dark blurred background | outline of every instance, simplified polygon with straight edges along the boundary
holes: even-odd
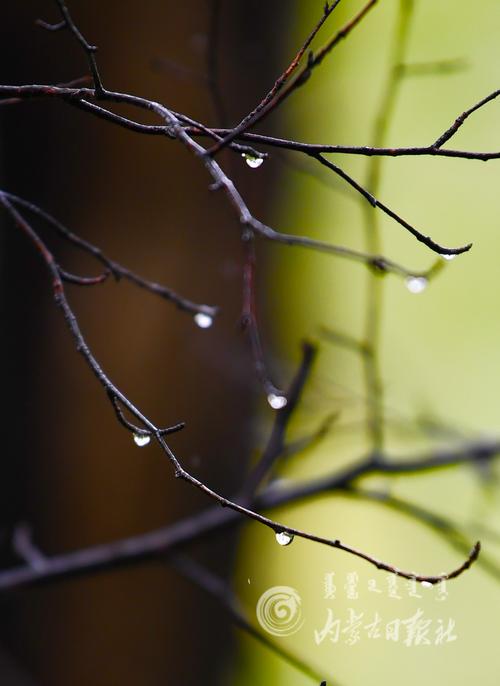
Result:
[[[237,221],[222,196],[208,192],[209,178],[194,159],[174,142],[130,133],[57,102],[33,101],[0,108],[0,175],[2,188],[39,204],[107,254],[147,278],[157,280],[197,302],[220,305],[223,313],[210,330],[200,330],[189,316],[165,302],[124,282],[86,289],[68,286],[68,293],[89,344],[114,382],[158,424],[186,420],[188,427],[171,442],[190,470],[227,495],[236,487],[253,445],[252,409],[256,391],[247,344],[239,329],[242,256]],[[186,484],[175,482],[169,464],[153,445],[139,450],[117,421],[103,392],[79,356],[52,299],[49,279],[36,253],[5,216],[1,216],[1,322],[2,393],[6,403],[1,454],[0,503],[3,565],[17,564],[10,543],[13,526],[20,521],[31,523],[35,541],[48,553],[62,552],[142,532],[173,522],[209,503]],[[0,683],[9,685],[48,684],[52,686],[214,684],[231,653],[231,631],[223,611],[165,564],[144,564],[137,567],[15,592],[0,599],[1,635]],[[212,2],[205,0],[143,2],[70,0],[69,8],[86,38],[99,46],[98,58],[105,86],[157,99],[208,124],[218,124],[206,79]],[[229,123],[235,123],[258,102],[275,77],[283,17],[278,3],[220,1],[219,52],[220,85]],[[35,18],[58,21],[55,3],[39,0],[6,3],[1,12],[0,83],[63,83],[87,73],[85,56],[67,32],[50,33],[34,25]],[[257,216],[268,208],[277,179],[266,164],[257,177],[237,156],[223,158]],[[98,274],[99,266],[46,231],[43,235],[65,267],[79,274]],[[223,574],[231,567],[233,538],[198,547],[195,554]]]

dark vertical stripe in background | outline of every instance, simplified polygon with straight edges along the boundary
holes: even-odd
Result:
[[[186,420],[189,428],[172,441],[189,468],[225,494],[237,486],[243,464],[251,454],[253,381],[247,347],[238,330],[241,255],[237,223],[223,199],[207,191],[209,180],[197,163],[178,144],[122,130],[56,102],[31,102],[0,109],[1,186],[41,205],[82,236],[98,244],[109,256],[197,301],[222,305],[221,322],[206,332],[195,327],[190,316],[125,283],[82,290],[67,287],[85,335],[102,364],[120,388],[161,425]],[[5,406],[0,454],[0,503],[2,564],[14,562],[8,544],[10,528],[21,519],[33,523],[35,540],[50,554],[145,531],[169,523],[207,503],[186,485],[174,482],[169,464],[153,446],[139,450],[115,420],[104,394],[79,358],[52,300],[46,275],[31,247],[2,215],[0,275],[2,390]],[[221,666],[230,655],[230,629],[224,613],[169,568],[155,564],[19,592],[0,600],[0,623],[5,663],[0,659],[0,684],[28,686],[27,671],[38,684],[57,686],[216,684]],[[102,77],[109,88],[145,95],[209,123],[216,123],[204,78],[210,3],[200,0],[180,2],[74,1],[67,3],[87,38],[98,45]],[[233,124],[256,104],[276,73],[278,3],[222,1],[219,59],[224,106]],[[68,34],[47,32],[34,26],[34,19],[57,20],[53,2],[5,2],[2,10],[0,76],[1,83],[61,83],[87,73],[84,57]],[[237,157],[230,162],[256,213],[264,212],[272,194],[272,172],[263,168],[258,189]],[[78,274],[97,274],[96,264],[50,236],[50,243],[64,264]],[[231,541],[197,551],[222,571],[231,563]],[[4,665],[12,657],[21,671]]]

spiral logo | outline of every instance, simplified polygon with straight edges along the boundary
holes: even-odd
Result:
[[[287,636],[296,633],[301,627],[303,623],[302,615],[301,600],[300,596],[294,588],[286,586],[277,586],[270,588],[261,595],[257,603],[256,609],[256,613],[259,623],[265,631],[276,636]]]

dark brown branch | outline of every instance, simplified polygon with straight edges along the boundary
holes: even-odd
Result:
[[[422,156],[437,157],[448,157],[471,160],[486,161],[500,159],[500,151],[488,152],[444,149],[433,144],[428,146],[390,147],[355,146],[309,143],[248,132],[238,135],[240,140],[275,148],[301,152],[311,155],[331,153],[352,155],[390,157]],[[72,89],[68,83],[64,86],[38,85],[34,84],[25,86],[0,85],[0,105],[19,101],[24,99],[55,96],[77,107],[91,112],[95,115],[136,132],[152,135],[159,135],[173,137],[170,128],[164,125],[148,125],[128,119],[89,102],[85,98],[93,98],[95,94],[92,89]],[[220,139],[232,129],[210,128],[182,114],[174,113],[180,120],[189,123],[184,127],[187,134],[191,136],[209,136],[216,140]],[[133,105],[134,95],[128,100],[126,94],[112,93],[116,102],[128,102]],[[483,99],[480,103],[488,102],[499,95],[497,91]],[[247,152],[257,157],[262,154],[252,148],[246,148]],[[470,111],[476,111],[479,107],[475,105]]]
[[[468,251],[472,246],[472,242],[460,248],[447,248],[437,243],[429,236],[424,235],[395,212],[386,205],[376,198],[342,169],[333,163],[326,159],[321,155],[315,155],[314,158],[343,179],[374,207],[379,209],[402,226],[417,239],[433,251],[441,255],[457,255]]]
[[[404,577],[427,581],[434,584],[445,578],[454,578],[467,569],[477,557],[479,553],[479,543],[464,563],[457,569],[444,576],[415,575],[410,572],[405,572],[339,540],[324,537],[302,530],[284,525],[240,504],[222,496],[195,477],[183,467],[170,447],[166,442],[161,430],[154,424],[117,388],[105,373],[93,355],[84,338],[65,294],[64,285],[53,257],[44,243],[15,207],[11,203],[6,195],[0,191],[0,202],[19,228],[35,246],[43,259],[52,278],[52,286],[56,303],[62,311],[67,325],[76,343],[77,348],[109,397],[113,397],[145,427],[156,440],[169,460],[177,478],[182,479],[221,505],[230,509],[273,530],[277,534],[286,533],[291,537],[297,537],[340,550],[365,560],[379,569],[389,571]]]
[[[50,32],[57,32],[67,27],[67,25],[65,20],[55,24],[47,22],[41,19],[37,19],[35,22],[36,25]]]
[[[296,374],[286,395],[287,401],[286,405],[277,412],[269,439],[261,457],[245,481],[243,492],[243,496],[252,499],[264,480],[270,473],[276,462],[286,451],[286,433],[292,415],[295,411],[301,398],[304,387],[309,378],[317,350],[312,344],[305,342],[302,346],[302,358]]]
[[[111,272],[108,270],[104,272],[100,275],[93,277],[82,277],[68,272],[60,268],[59,269],[59,273],[62,280],[71,283],[82,286],[86,286],[97,285],[102,283],[107,280]]]
[[[350,33],[365,17],[373,7],[377,4],[378,0],[369,0],[365,6],[324,45],[314,53],[310,54],[308,58],[307,63],[289,84],[269,102],[265,110],[260,116],[260,120],[262,120],[279,106],[295,91],[308,81],[314,69],[319,66],[327,55],[343,40],[347,37]]]
[[[47,557],[47,565],[43,572],[29,567],[18,567],[0,572],[0,590],[7,590],[36,583],[104,571],[163,557],[182,546],[193,543],[244,521],[238,512],[214,506],[173,524],[154,531],[77,551]],[[406,473],[416,474],[437,468],[448,468],[467,463],[473,464],[476,460],[491,460],[500,453],[500,442],[478,442],[452,450],[416,456],[407,462],[405,458],[375,462],[369,457],[345,469],[327,476],[284,488],[271,485],[256,499],[255,506],[260,509],[268,510],[346,488],[363,477],[378,473],[390,476]]]
[[[222,137],[206,126],[194,120],[183,113],[173,112],[174,115],[179,121],[188,126],[194,126],[198,127],[207,135],[216,141],[222,140]],[[254,158],[265,159],[268,157],[267,153],[261,152],[250,146],[234,142],[233,142],[227,147],[243,156],[249,156]]]
[[[84,239],[76,235],[53,216],[33,203],[10,193],[3,192],[4,196],[13,204],[28,210],[32,214],[42,220],[61,237],[93,257],[110,271],[117,280],[123,278],[139,287],[175,304],[179,310],[194,314],[204,314],[212,318],[216,316],[218,311],[218,307],[195,303],[179,295],[171,289],[157,283],[149,281],[115,261],[104,255],[101,249]]]
[[[125,416],[121,408],[119,399],[110,392],[108,393],[109,397],[115,411],[118,421],[128,430],[134,434],[134,437],[138,436],[149,437],[152,435],[151,431],[141,428],[128,420]],[[185,422],[180,422],[167,428],[158,429],[158,433],[163,436],[175,433],[185,428]]]
[[[67,300],[63,281],[60,274],[60,270],[52,254],[39,236],[11,202],[8,195],[0,190],[0,202],[17,226],[38,251],[52,279],[52,289],[56,304],[61,310],[68,328],[76,344],[77,351],[82,355],[85,361],[109,397],[114,397],[153,434],[162,442],[161,431],[134,406],[128,399],[111,381],[104,372],[90,350],[82,334],[75,316]]]
[[[90,76],[86,75],[72,80],[68,82],[62,83],[57,84],[58,87],[67,88],[71,88],[83,85],[87,85],[93,81]],[[14,98],[6,98],[0,99],[0,106],[12,105],[21,103],[24,98],[16,97]],[[198,125],[198,123],[195,124]]]
[[[469,116],[496,98],[500,95],[500,89],[493,92],[468,109],[458,116],[450,128],[445,131],[435,142],[432,147],[437,149],[441,148],[443,144],[453,137]]]
[[[355,498],[379,503],[393,510],[412,518],[440,535],[444,541],[462,554],[467,554],[471,544],[453,522],[447,518],[428,509],[394,496],[385,492],[356,488],[351,486],[342,491],[347,495],[351,495]],[[500,581],[500,567],[495,561],[483,553],[479,556],[477,564],[495,579]]]
[[[91,45],[84,37],[74,22],[64,1],[62,0],[55,0],[63,19],[62,23],[74,36],[86,54],[89,66],[93,79],[95,91],[98,98],[102,96],[104,91],[95,56],[97,49],[96,45]],[[56,29],[63,26],[59,24]]]
[[[137,107],[153,111],[164,119],[168,126],[168,134],[178,138],[194,155],[203,160],[204,164],[214,181],[213,188],[223,188],[231,203],[238,213],[240,222],[252,228],[255,232],[275,241],[304,246],[340,254],[372,264],[378,258],[337,246],[333,246],[309,239],[280,234],[253,217],[233,183],[224,173],[218,163],[205,155],[205,149],[189,136],[186,130],[172,112],[158,103],[127,94],[106,91],[103,97],[116,102],[126,102]],[[470,249],[471,244],[457,248],[449,248],[442,246],[423,234],[384,204],[373,197],[345,172],[322,156],[308,152],[315,158],[343,178],[368,200],[374,207],[378,207],[433,251],[442,255],[460,254]],[[8,87],[0,86],[0,94],[9,90],[20,96],[24,95],[31,97],[56,95],[71,102],[74,98],[80,101],[93,96],[92,89],[59,89],[49,86],[26,86]],[[391,271],[391,262],[381,259],[390,267],[386,270]]]
[[[207,155],[213,156],[237,137],[258,122],[266,107],[283,87],[292,74],[298,66],[303,56],[316,35],[322,26],[341,0],[333,0],[330,6],[326,1],[323,14],[289,65],[278,78],[271,89],[256,107],[233,129],[227,134],[223,140],[219,142],[207,151]]]
[[[233,183],[224,173],[218,163],[207,158],[204,163],[214,179],[213,190],[223,188],[236,211],[242,224],[249,226],[258,234],[269,240],[289,245],[301,246],[318,251],[334,254],[375,267],[380,270],[391,272],[405,276],[412,276],[416,274],[393,261],[380,256],[371,255],[358,251],[305,237],[277,232],[253,217]],[[107,92],[106,98],[119,102],[124,102],[144,109],[153,110],[172,123],[172,126],[161,127],[161,134],[173,137],[173,127],[182,141],[197,157],[203,157],[204,149],[188,136],[173,113],[157,103],[126,94]],[[60,97],[71,104],[86,102],[85,98],[94,96],[91,89],[59,89],[53,86],[25,86],[8,87],[0,86],[0,93],[13,92],[22,97]],[[91,110],[98,116],[102,116],[103,109]]]
[[[74,35],[86,52],[94,79],[94,89],[76,89],[48,86],[0,87],[0,94],[13,94],[17,97],[55,96],[133,130],[176,138],[203,163],[212,178],[214,188],[224,190],[244,230],[271,240],[349,256],[382,271],[390,271],[392,264],[387,260],[305,238],[280,234],[253,217],[238,191],[219,165],[193,137],[201,134],[220,139],[209,154],[232,142],[235,137],[244,138],[245,129],[255,123],[267,105],[279,92],[299,63],[311,40],[338,2],[326,6],[324,16],[290,65],[258,107],[238,127],[222,134],[198,124],[193,131],[186,127],[194,125],[185,117],[178,115],[159,103],[130,95],[104,90],[98,74],[94,53],[96,48],[88,43],[73,22],[64,2],[56,0],[64,20],[64,24]],[[0,192],[0,201],[13,220],[38,250],[51,276],[55,300],[62,312],[79,351],[112,401],[118,417],[127,429],[153,436],[171,462],[176,475],[207,495],[227,510],[213,509],[222,516],[204,519],[204,531],[210,530],[207,525],[244,516],[258,522],[279,533],[283,532],[345,551],[357,556],[382,569],[409,578],[434,583],[457,576],[470,566],[480,552],[478,543],[460,567],[446,575],[434,576],[421,576],[401,571],[341,542],[285,526],[236,501],[227,499],[215,492],[184,469],[164,439],[165,434],[177,428],[159,429],[125,397],[105,374],[85,342],[65,293],[63,280],[66,274],[55,262],[52,254],[16,206],[16,202],[7,194]],[[169,538],[150,535],[144,549],[144,537],[140,537],[139,546],[135,548],[130,539],[107,546],[59,557],[59,567],[55,564],[51,570],[57,576],[81,572],[83,567],[97,569],[120,560],[165,553],[166,540],[172,545],[172,531]],[[334,475],[328,480],[302,485],[288,492],[287,497],[307,497],[320,487],[325,491],[354,480],[368,473],[398,473],[401,468],[408,471],[408,463],[393,465],[385,459],[369,457],[343,474]],[[444,248],[422,234],[377,200],[342,170],[329,162],[316,150],[313,155],[349,183],[374,206],[380,208],[433,250],[445,254],[455,254],[471,247],[453,249]],[[124,103],[153,112],[163,120],[163,126],[150,127],[119,116],[89,101],[94,98]],[[282,437],[266,458],[267,468],[259,477],[259,483],[269,467],[286,448]],[[269,488],[256,502],[257,507],[266,507],[266,493],[269,503],[278,503],[283,494]],[[451,138],[467,116],[494,97],[490,96],[466,113],[443,135]],[[121,406],[146,428],[141,429],[125,418]],[[454,151],[440,151],[440,139],[425,154],[444,154]],[[320,152],[341,152],[339,146],[330,146]],[[355,154],[381,154],[373,147],[370,152],[358,150]],[[263,137],[264,144],[275,145],[276,139]],[[426,468],[425,461],[420,460],[415,470]],[[445,466],[446,460],[441,457],[434,466]],[[50,558],[46,565],[53,564],[57,558]],[[10,576],[7,586],[15,584]],[[293,142],[288,149],[298,149]],[[301,152],[312,152],[302,146]],[[192,540],[192,520],[189,526]]]
[[[449,157],[472,160],[487,161],[500,158],[500,151],[487,152],[458,150],[437,148],[434,144],[427,146],[397,147],[390,147],[355,146],[308,143],[255,133],[247,132],[238,137],[241,140],[280,149],[302,152],[313,155],[330,153],[367,156],[396,157],[414,156]],[[195,136],[201,136],[205,135],[201,128],[194,126],[185,128],[189,134]],[[212,129],[212,133],[222,135],[231,129]]]

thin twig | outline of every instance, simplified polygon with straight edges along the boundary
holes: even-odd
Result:
[[[225,134],[196,123],[157,102],[131,95],[105,90],[102,85],[95,60],[96,47],[88,43],[74,23],[63,0],[56,0],[66,26],[80,43],[88,58],[94,81],[94,89],[47,86],[0,86],[0,95],[18,98],[33,97],[55,97],[133,130],[178,139],[205,167],[213,180],[212,189],[223,189],[245,232],[278,242],[307,247],[357,259],[380,271],[405,271],[382,257],[361,253],[307,238],[279,233],[253,217],[232,181],[210,155],[235,139],[256,140],[244,131],[255,123],[295,70],[314,36],[339,1],[326,5],[324,15],[295,58],[255,110],[236,127]],[[86,343],[66,296],[64,282],[68,276],[55,261],[47,246],[21,213],[17,205],[24,206],[0,190],[0,202],[16,224],[38,250],[52,279],[54,298],[63,315],[80,353],[110,398],[119,419],[126,428],[152,436],[168,458],[178,478],[185,480],[225,509],[213,508],[212,520],[204,514],[203,526],[193,529],[193,521],[186,525],[191,541],[199,535],[243,516],[260,523],[278,533],[283,532],[347,552],[363,559],[376,567],[407,578],[434,583],[457,576],[470,566],[479,555],[479,543],[474,547],[462,565],[447,575],[425,576],[402,571],[336,539],[324,538],[308,532],[286,526],[255,511],[283,502],[283,493],[271,488],[256,498],[255,509],[222,496],[185,470],[163,436],[179,426],[162,429],[153,424],[114,384],[104,372]],[[171,531],[153,532],[148,535],[62,556],[48,558],[44,571],[9,570],[0,574],[0,586],[5,588],[31,581],[56,577],[106,567],[115,563],[163,555],[168,545],[172,546],[179,543],[183,523],[177,528],[177,540]],[[321,489],[326,492],[370,473],[398,473],[411,471],[411,461],[403,464],[392,464],[380,454],[373,454],[347,471],[290,489],[284,497],[293,498],[307,497]],[[321,157],[324,152],[348,152],[336,145],[320,150],[289,142],[284,145],[268,137],[261,137],[260,142],[312,154],[351,185],[373,205],[380,208],[433,250],[441,254],[456,254],[470,248],[444,248],[407,223],[339,168]],[[162,126],[151,127],[120,116],[90,101],[95,98],[129,105],[155,113],[163,121]],[[266,469],[260,468],[259,481],[286,448],[282,436],[265,460]],[[493,94],[466,112],[444,135],[451,138],[467,116],[497,96]],[[220,140],[209,152],[193,138],[204,134]],[[441,151],[439,140],[425,152],[407,154],[449,154],[454,151]],[[380,146],[369,149],[357,149],[352,154],[382,155]],[[144,428],[140,428],[125,418],[122,408],[132,415]],[[434,466],[445,466],[447,460],[433,455]],[[425,459],[412,466],[418,471],[425,467]],[[86,244],[88,252],[96,256],[97,247]],[[469,451],[463,461],[473,461],[475,455]],[[111,267],[116,264],[101,256],[101,261]],[[458,458],[455,452],[448,463],[456,462]],[[386,154],[404,154],[399,151],[391,151]],[[82,239],[74,243],[83,248]],[[284,432],[286,422],[279,430]]]
[[[189,136],[186,129],[169,109],[155,102],[127,94],[105,91],[105,97],[116,102],[125,102],[134,106],[154,111],[164,119],[168,126],[163,130],[167,135],[176,137],[196,156],[202,159],[205,167],[213,179],[212,189],[224,188],[229,200],[237,212],[241,222],[250,227],[256,232],[272,240],[324,250],[321,242],[301,237],[293,237],[286,234],[280,234],[253,217],[233,183],[226,175],[216,161],[205,156],[205,149]],[[378,207],[433,251],[441,255],[455,255],[468,251],[472,244],[454,248],[445,247],[419,231],[387,206],[374,198],[345,172],[338,167],[310,149],[308,153],[347,181],[373,205]],[[0,86],[0,94],[12,93],[20,97],[38,97],[57,96],[73,104],[94,96],[92,89],[59,89],[54,86]],[[328,250],[368,262],[375,257],[337,246],[331,246]]]
[[[442,148],[442,145],[453,137],[469,116],[490,102],[497,98],[500,94],[500,88],[487,96],[458,116],[454,122],[434,143],[432,147],[438,149]]]
[[[237,136],[239,140],[246,141],[274,148],[300,152],[312,155],[319,154],[341,154],[372,157],[378,156],[383,157],[406,157],[411,156],[448,157],[471,160],[488,161],[500,158],[500,151],[487,152],[446,149],[435,147],[435,144],[424,146],[396,147],[358,146],[306,143],[306,142],[249,132]],[[205,132],[196,125],[186,128],[186,132],[193,136],[205,136]],[[231,129],[211,129],[211,132],[222,136]]]
[[[84,37],[74,22],[67,8],[66,3],[62,0],[55,0],[63,19],[62,23],[56,26],[56,30],[62,28],[62,24],[67,27],[79,43],[86,54],[89,66],[93,79],[95,91],[98,98],[104,94],[104,90],[98,68],[95,56],[97,49],[96,45],[91,45]],[[54,26],[50,28],[53,30]]]
[[[252,499],[265,478],[269,475],[279,457],[283,455],[286,450],[285,438],[290,419],[300,401],[305,384],[309,378],[317,351],[311,343],[305,342],[302,346],[302,358],[296,374],[286,395],[287,403],[276,414],[271,433],[262,456],[246,479],[242,495]]]
[[[264,112],[267,104],[271,102],[287,81],[298,66],[303,56],[316,35],[330,15],[340,2],[340,0],[333,0],[330,6],[326,1],[323,13],[321,17],[291,62],[275,82],[272,88],[254,109],[242,119],[240,123],[230,131],[224,139],[207,151],[207,155],[213,156],[237,137],[259,121],[262,112]]]
[[[105,256],[101,249],[74,233],[53,216],[38,206],[16,195],[3,191],[3,195],[13,204],[26,209],[32,214],[40,218],[61,237],[93,257],[107,268],[117,280],[124,278],[139,287],[175,304],[178,309],[193,314],[204,314],[212,318],[216,316],[218,311],[218,307],[195,303],[181,296],[171,289],[157,283],[145,279],[136,273],[117,262]],[[99,279],[104,280],[104,275]],[[67,274],[63,271],[62,276]]]
[[[351,32],[367,15],[372,8],[377,4],[378,0],[369,0],[365,6],[350,20],[328,41],[319,49],[315,52],[310,54],[308,58],[307,63],[295,77],[292,81],[275,96],[272,101],[268,103],[266,108],[260,117],[261,121],[271,112],[279,106],[294,92],[308,81],[314,69],[319,66],[328,54],[343,40],[348,36]]]
[[[44,581],[50,581],[103,571],[162,557],[184,545],[193,543],[244,521],[236,511],[215,506],[165,527],[147,533],[68,553],[47,557],[47,565],[43,572],[29,567],[18,567],[0,572],[0,589],[6,590]],[[383,474],[390,477],[402,474],[416,474],[439,468],[448,468],[478,460],[491,460],[500,453],[500,441],[471,443],[453,450],[415,456],[408,461],[404,458],[374,462],[370,457],[336,473],[300,484],[277,489],[275,485],[270,485],[257,499],[255,506],[267,510],[343,489],[356,482],[362,477],[374,474]]]
[[[462,554],[466,554],[470,548],[470,543],[461,531],[451,520],[424,507],[384,492],[371,489],[362,489],[348,486],[343,492],[356,498],[376,502],[414,519],[439,534],[443,540]],[[483,551],[479,557],[477,564],[495,579],[500,581],[500,566]]]
[[[292,527],[286,526],[219,494],[182,467],[181,463],[165,440],[164,431],[150,421],[115,385],[102,369],[87,344],[80,329],[76,318],[68,302],[59,270],[53,256],[39,236],[18,211],[4,193],[0,191],[0,202],[19,228],[28,238],[38,250],[52,278],[52,286],[56,303],[62,311],[67,325],[76,343],[77,348],[109,397],[115,399],[133,415],[156,440],[168,458],[174,470],[176,478],[182,479],[224,507],[229,508],[273,530],[276,534],[285,532],[292,536],[298,537],[330,547],[338,549],[361,558],[380,569],[386,570],[407,578],[414,578],[413,573],[401,571],[394,566],[377,559],[373,556],[346,544],[337,539],[331,539]],[[434,584],[445,578],[454,578],[470,567],[479,554],[479,542],[464,563],[457,569],[444,576],[416,576],[417,580],[425,580]],[[116,411],[116,403],[112,402],[113,405]]]
[[[426,236],[386,205],[379,200],[369,191],[356,181],[348,174],[338,166],[326,159],[321,155],[317,155],[313,157],[344,180],[362,196],[374,208],[378,208],[402,226],[409,232],[419,241],[438,254],[443,255],[457,255],[468,251],[472,247],[472,243],[470,243],[458,248],[448,248],[437,243],[430,236]]]

